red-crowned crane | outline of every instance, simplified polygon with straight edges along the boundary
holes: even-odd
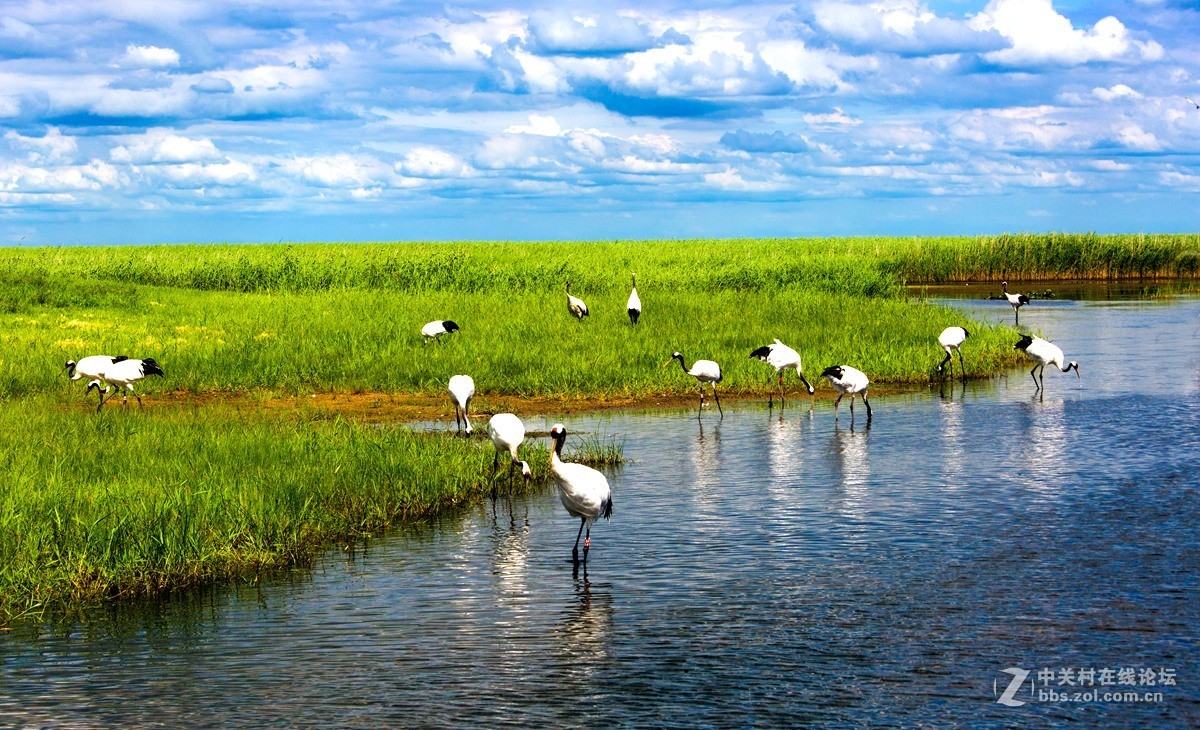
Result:
[[[632,325],[637,325],[642,312],[642,304],[636,288],[636,275],[631,273],[632,289],[627,302],[627,312]]]
[[[441,344],[440,337],[445,334],[459,331],[459,326],[453,321],[448,320],[444,321],[436,320],[428,323],[421,328],[421,333],[424,337],[423,344],[427,344],[431,338]]]
[[[612,511],[612,499],[611,490],[605,476],[600,472],[583,464],[564,462],[560,456],[566,436],[566,428],[562,423],[553,425],[549,435],[554,444],[551,459],[551,473],[557,485],[562,504],[571,516],[581,518],[580,528],[572,551],[573,563],[579,564],[578,548],[580,536],[584,535],[585,527],[587,532],[584,538],[583,563],[585,567],[590,546],[590,526],[599,518],[609,519]]]
[[[125,356],[112,357],[105,355],[86,356],[77,362],[68,358],[63,368],[70,380],[75,381],[85,378],[89,380],[102,380],[101,375],[105,369],[115,363],[130,359]]]
[[[518,450],[525,438],[525,428],[521,420],[513,413],[500,413],[492,416],[488,423],[487,430],[496,450],[493,462],[493,473],[496,469],[500,453],[507,453],[510,458],[509,476],[511,481],[514,468],[519,468],[523,476],[527,479],[531,477],[531,471],[528,463],[519,459]]]
[[[781,409],[784,405],[783,371],[789,368],[794,368],[799,378],[811,396],[815,391],[814,387],[808,382],[803,373],[801,359],[797,351],[781,342],[778,338],[774,338],[774,344],[762,346],[751,352],[749,356],[760,360],[772,366],[778,376],[778,382],[781,392]],[[773,391],[769,400],[769,408],[773,406]]]
[[[570,294],[570,284],[568,281],[565,288],[569,313],[580,321],[585,317],[589,316],[589,311],[587,306],[582,300]]]
[[[1035,392],[1044,390],[1044,370],[1047,365],[1055,365],[1061,372],[1066,373],[1074,370],[1081,381],[1078,363],[1074,361],[1069,362],[1064,368],[1064,353],[1059,347],[1046,340],[1035,336],[1025,335],[1014,345],[1014,349],[1020,350],[1036,362],[1030,373],[1035,383]]]
[[[842,365],[834,365],[824,369],[822,376],[827,378],[840,395],[835,401],[835,421],[837,420],[838,406],[845,395],[850,395],[851,399],[850,404],[852,419],[854,414],[853,403],[856,396],[861,394],[867,409],[868,423],[872,417],[872,411],[868,399],[869,380],[865,374],[859,370],[850,366]]]
[[[113,362],[102,369],[88,385],[89,393],[94,387],[99,393],[100,400],[97,410],[101,408],[106,401],[105,395],[109,392],[111,386],[125,389],[122,393],[122,407],[126,407],[128,394],[133,393],[140,407],[143,403],[140,395],[136,393],[133,386],[148,376],[155,375],[162,377],[165,373],[159,364],[152,358],[141,359],[113,358]],[[101,390],[101,382],[105,386]]]
[[[1024,294],[1015,294],[1007,292],[1007,280],[1002,281],[1002,291],[1005,298],[1014,309],[1014,320],[1015,324],[1019,324],[1019,308],[1029,303],[1030,301],[1029,297]]]
[[[669,365],[672,360],[677,360],[685,373],[697,380],[700,390],[700,404],[697,417],[700,418],[704,404],[705,397],[703,387],[705,383],[710,384],[714,398],[717,404],[721,418],[723,419],[723,410],[720,404],[719,397],[715,385],[723,380],[719,363],[709,360],[696,360],[690,368],[686,365],[682,353],[675,351],[665,365]]]
[[[455,407],[456,425],[461,432],[463,423],[465,423],[465,431],[468,435],[472,433],[473,429],[468,417],[469,405],[475,393],[475,386],[472,378],[467,375],[455,375],[449,379],[448,390]]]
[[[962,371],[962,379],[966,381],[965,368],[960,347],[971,334],[965,328],[956,326],[945,328],[938,338],[938,343],[946,352],[945,359],[936,367],[939,375],[944,373],[946,364],[950,363],[950,374],[953,378],[953,365],[952,352],[958,351],[960,364]]]

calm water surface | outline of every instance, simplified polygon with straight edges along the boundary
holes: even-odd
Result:
[[[313,570],[251,586],[221,588],[168,601],[94,612],[81,622],[26,625],[0,636],[0,724],[31,727],[196,726],[450,726],[464,723],[561,726],[925,725],[1183,727],[1200,725],[1200,548],[1200,298],[1157,302],[1038,301],[1022,310],[1022,326],[1035,327],[1082,364],[1083,380],[1047,371],[1045,399],[1035,399],[1027,369],[990,383],[874,401],[875,421],[834,422],[830,403],[794,399],[782,414],[751,403],[727,409],[723,422],[708,413],[701,427],[689,412],[628,413],[569,419],[568,429],[623,438],[630,463],[609,474],[614,493],[614,519],[595,527],[588,574],[573,575],[569,557],[577,526],[549,491],[397,532],[354,557],[332,552]],[[1160,703],[1041,703],[1023,686],[1021,708],[996,703],[1013,667],[1031,670],[1148,668],[1175,670],[1175,686],[1090,686],[1081,689],[1162,691]],[[962,302],[983,318],[1012,320],[1006,302]],[[536,429],[560,420],[552,414],[525,420]]]

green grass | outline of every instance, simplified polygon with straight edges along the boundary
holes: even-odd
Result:
[[[0,441],[0,466],[6,476],[0,483],[0,623],[21,614],[127,596],[158,594],[216,581],[251,578],[271,569],[308,564],[326,545],[357,542],[401,521],[466,504],[491,490],[492,445],[486,438],[466,439],[363,424],[301,412],[283,417],[219,407],[106,412],[95,416],[61,406],[50,396],[15,401],[0,411],[0,428],[15,437]],[[620,445],[584,438],[571,458],[591,463],[620,463]],[[544,484],[549,462],[546,444],[527,443],[523,455]]]

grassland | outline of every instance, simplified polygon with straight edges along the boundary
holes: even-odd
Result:
[[[495,489],[508,489],[503,466],[492,481],[492,443],[343,420],[318,411],[283,414],[209,406],[181,409],[111,411],[83,418],[50,395],[18,400],[0,412],[0,429],[14,437],[0,440],[0,595],[0,623],[23,614],[108,599],[163,593],[215,581],[254,577],[272,569],[308,564],[319,550],[334,543],[352,545],[396,523],[464,505]],[[594,436],[573,442],[577,461],[609,464],[621,460],[619,444]],[[550,454],[542,444],[528,443],[522,453],[544,484]]]
[[[497,244],[493,243],[0,249],[0,424],[11,437],[0,445],[0,619],[47,606],[154,593],[306,563],[324,546],[360,538],[402,520],[462,504],[489,490],[490,444],[371,426],[314,409],[283,413],[240,405],[273,395],[360,393],[441,399],[450,374],[472,373],[484,404],[488,398],[634,399],[691,394],[696,384],[677,369],[661,367],[673,350],[722,362],[725,394],[762,394],[773,386],[769,368],[746,355],[776,336],[800,349],[811,381],[830,363],[854,364],[884,386],[909,387],[927,382],[940,355],[934,338],[945,325],[967,325],[974,334],[966,352],[967,370],[982,378],[1015,364],[1012,328],[968,322],[959,312],[907,297],[906,282],[1197,276],[1197,237],[1018,236],[982,239],[840,239]],[[96,415],[58,373],[64,360],[99,353],[156,358],[168,376],[142,384],[150,408]],[[417,330],[431,319],[455,319],[463,328],[443,344],[423,345]],[[636,272],[645,311],[640,326],[631,328],[624,313],[630,272]],[[562,286],[568,280],[594,313],[582,324],[568,317]],[[586,447],[602,460],[615,457],[612,446],[594,442]],[[199,406],[213,394],[246,397]]]

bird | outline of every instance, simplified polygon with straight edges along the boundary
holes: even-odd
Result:
[[[1046,365],[1055,365],[1061,372],[1066,373],[1074,370],[1081,381],[1078,362],[1072,361],[1064,367],[1063,363],[1065,358],[1062,349],[1048,341],[1036,336],[1025,335],[1014,345],[1014,349],[1021,350],[1030,358],[1037,362],[1030,372],[1036,387],[1035,392],[1044,391],[1044,369]]]
[[[1196,102],[1185,96],[1184,98],[1191,104],[1197,108],[1195,109],[1200,109],[1200,104],[1197,104]]]
[[[946,351],[946,358],[936,367],[939,374],[944,373],[946,363],[950,364],[951,377],[953,377],[952,351],[958,351],[963,380],[966,381],[965,368],[960,348],[970,334],[965,328],[956,326],[945,328],[938,338],[938,343]]]
[[[487,430],[496,450],[493,462],[493,472],[495,471],[500,454],[505,451],[510,455],[511,461],[509,470],[510,480],[514,468],[520,468],[523,477],[527,479],[532,476],[528,463],[519,459],[518,450],[525,438],[525,428],[520,418],[511,413],[500,413],[492,416],[488,423]]]
[[[589,316],[589,311],[586,304],[580,299],[571,295],[569,289],[570,285],[567,281],[566,289],[568,308],[571,315],[582,321],[584,317]]]
[[[612,494],[607,480],[601,472],[582,464],[562,461],[561,452],[566,436],[565,425],[558,423],[551,428],[550,437],[554,444],[551,456],[551,474],[557,485],[562,504],[571,516],[580,518],[581,524],[572,552],[573,562],[579,565],[578,549],[580,536],[587,530],[583,545],[583,562],[585,566],[590,545],[590,526],[599,518],[610,519],[612,511]]]
[[[475,393],[475,386],[472,378],[468,375],[455,375],[449,379],[448,391],[455,406],[456,425],[461,432],[463,423],[465,423],[465,433],[470,435],[473,431],[468,415],[469,404]]]
[[[85,377],[90,380],[103,379],[99,376],[106,368],[114,363],[129,359],[125,356],[114,357],[105,355],[86,356],[78,362],[68,359],[63,368],[72,382]]]
[[[632,286],[632,290],[627,303],[627,311],[632,325],[637,325],[642,311],[642,304],[636,288],[636,275],[631,273]]]
[[[455,322],[448,320],[444,321],[436,320],[428,323],[421,328],[421,333],[424,337],[423,344],[427,344],[430,338],[440,343],[440,336],[444,334],[451,333],[459,331],[459,327]]]
[[[779,341],[776,337],[773,344],[760,347],[751,352],[749,356],[765,362],[775,368],[781,393],[781,409],[784,401],[783,371],[788,368],[795,368],[799,378],[804,384],[809,394],[813,394],[815,390],[805,377],[802,371],[801,359],[797,351]],[[772,391],[769,407],[773,406],[773,393]]]
[[[165,376],[163,369],[153,358],[135,359],[122,357],[113,359],[111,364],[102,367],[88,386],[89,393],[93,388],[99,391],[100,400],[97,410],[101,408],[106,401],[105,396],[113,385],[119,389],[123,388],[128,392],[123,392],[122,407],[126,406],[128,394],[133,393],[138,402],[139,407],[143,405],[141,397],[134,389],[134,384],[151,375]]]
[[[684,362],[683,354],[675,351],[665,365],[669,365],[672,360],[677,360],[686,374],[695,378],[700,388],[700,409],[697,414],[699,419],[703,407],[705,398],[703,388],[704,384],[708,383],[712,388],[713,395],[716,400],[721,417],[723,420],[723,413],[715,385],[723,380],[719,364],[710,360],[696,360],[689,369]]]
[[[1007,281],[1002,281],[1002,285],[1003,295],[1014,309],[1015,323],[1019,325],[1019,308],[1029,303],[1029,297],[1023,294],[1010,294],[1007,290]]]
[[[861,394],[867,409],[868,423],[872,417],[872,411],[868,399],[869,380],[865,374],[859,370],[850,366],[842,365],[834,365],[824,369],[822,376],[827,378],[840,395],[835,401],[835,420],[837,420],[837,410],[841,400],[846,394],[851,396],[850,407],[852,418],[854,413],[853,404],[855,396]]]

